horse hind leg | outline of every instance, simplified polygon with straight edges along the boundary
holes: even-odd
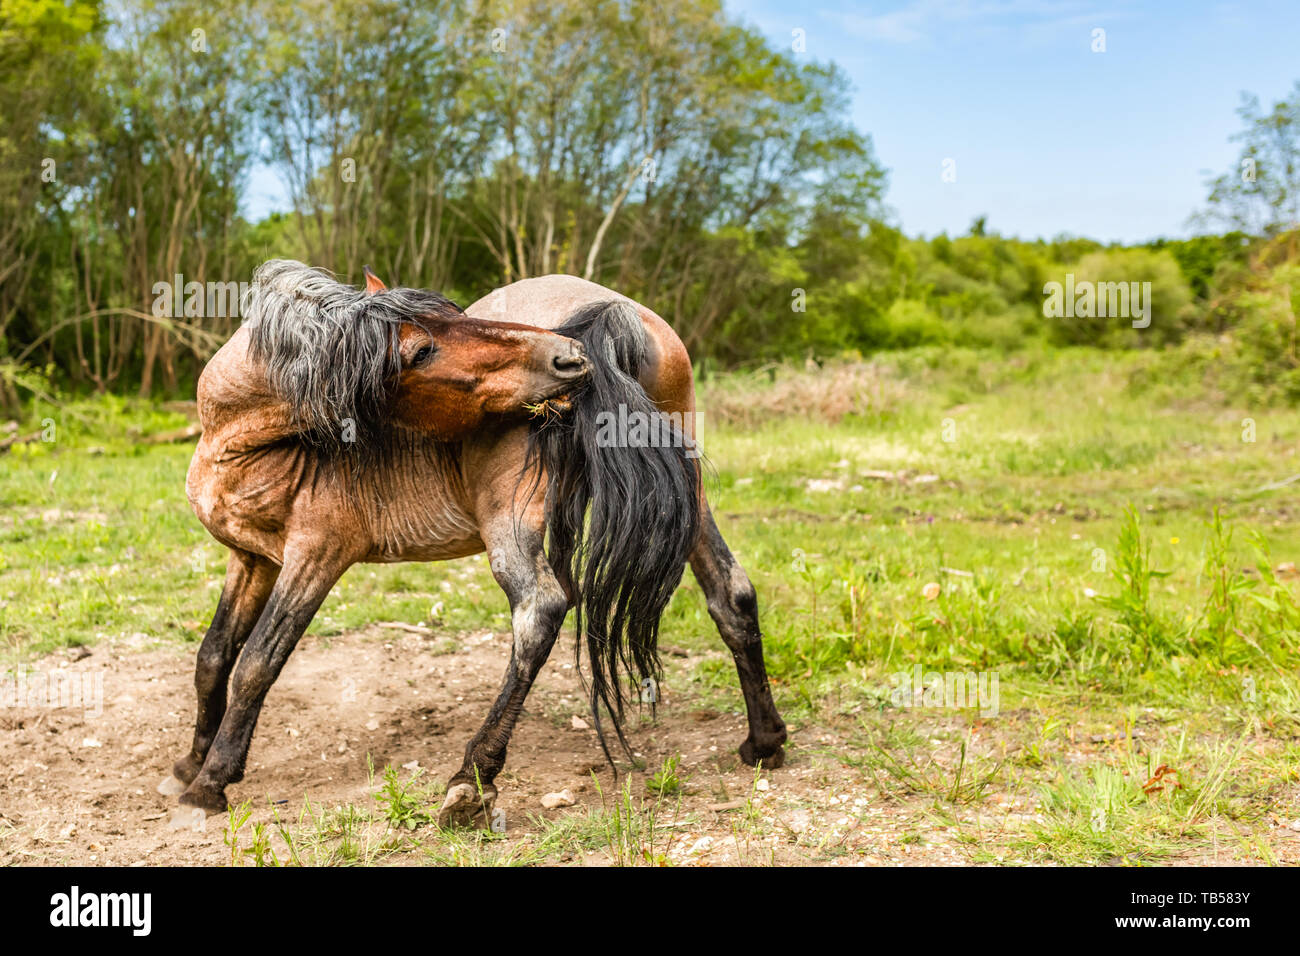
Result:
[[[231,549],[226,579],[216,611],[197,653],[195,671],[197,710],[192,746],[189,752],[174,764],[171,775],[160,783],[158,791],[168,796],[178,796],[199,773],[226,710],[228,679],[237,657],[263,610],[279,572],[279,567],[269,560],[245,551]]]
[[[709,612],[734,659],[747,711],[749,734],[738,750],[741,758],[749,766],[762,765],[770,770],[784,763],[784,744],[787,737],[786,727],[775,706],[767,677],[758,618],[756,593],[747,576],[726,545],[709,510],[704,506],[700,539],[690,557],[691,567],[705,595]]]

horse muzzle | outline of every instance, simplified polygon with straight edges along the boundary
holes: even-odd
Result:
[[[564,339],[550,361],[550,372],[556,379],[567,387],[586,377],[590,372],[591,364],[581,343],[571,339]]]

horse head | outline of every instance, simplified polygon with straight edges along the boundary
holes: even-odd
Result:
[[[407,288],[388,289],[367,267],[365,289],[345,285],[324,272],[290,260],[270,260],[256,271],[244,314],[251,331],[251,356],[262,366],[272,390],[288,404],[305,432],[332,444],[362,441],[396,425],[444,441],[459,441],[494,419],[520,417],[543,402],[558,403],[588,375],[589,364],[581,344],[566,336],[520,324],[473,319],[439,293]]]

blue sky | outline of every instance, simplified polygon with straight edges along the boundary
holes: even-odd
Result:
[[[1206,177],[1234,166],[1238,147],[1228,137],[1241,127],[1236,111],[1242,90],[1257,94],[1266,108],[1287,95],[1300,74],[1300,0],[1255,0],[1237,5],[1211,2],[1077,2],[1073,0],[894,0],[874,3],[845,0],[725,0],[727,9],[789,50],[793,29],[805,30],[807,56],[839,63],[854,84],[852,118],[874,141],[878,158],[891,174],[886,201],[908,234],[965,233],[974,217],[986,213],[991,230],[1027,238],[1065,233],[1127,242],[1188,234],[1187,217],[1204,203]],[[1092,31],[1105,29],[1106,52],[1092,53]],[[955,159],[956,182],[942,182],[942,162]]]

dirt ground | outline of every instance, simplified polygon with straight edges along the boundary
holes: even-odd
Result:
[[[192,728],[192,649],[147,647],[143,634],[134,639],[100,644],[79,661],[57,654],[33,666],[32,671],[103,672],[102,715],[72,707],[0,709],[0,862],[38,864],[180,865],[228,863],[224,817],[209,818],[204,832],[169,828],[173,801],[154,789],[188,744]],[[268,697],[255,735],[244,781],[227,789],[232,803],[251,799],[255,808],[283,800],[282,815],[294,819],[305,798],[325,807],[350,803],[375,809],[366,765],[424,768],[441,782],[457,769],[465,747],[496,695],[508,654],[509,634],[485,632],[461,638],[455,653],[434,653],[434,642],[420,636],[373,628],[335,638],[305,637]],[[671,754],[682,754],[681,775],[689,780],[677,818],[693,822],[667,825],[673,862],[727,863],[747,856],[788,856],[783,839],[761,848],[735,833],[736,812],[745,799],[791,805],[790,824],[797,829],[821,827],[832,844],[846,837],[867,804],[866,795],[825,777],[822,764],[796,747],[786,768],[756,776],[734,753],[745,734],[743,715],[702,709],[672,696],[668,680],[656,722],[639,725],[629,738],[652,772]],[[590,774],[595,771],[608,801],[616,786],[592,730],[572,726],[586,714],[580,682],[573,668],[570,642],[556,650],[533,692],[511,745],[507,767],[498,781],[509,836],[522,837],[539,829],[529,815],[553,819],[602,802]],[[578,798],[577,808],[544,810],[540,798],[567,788]],[[817,820],[801,805],[809,801],[825,806],[827,821]],[[880,862],[892,855],[882,838]],[[816,743],[796,727],[806,745]],[[597,851],[590,862],[607,862]]]
[[[209,818],[203,832],[169,827],[174,801],[155,790],[189,742],[193,721],[192,649],[154,645],[145,635],[115,642],[51,656],[30,670],[104,674],[102,714],[71,707],[0,708],[0,864],[185,865],[229,863],[224,816]],[[734,753],[745,732],[738,688],[731,712],[718,712],[672,692],[689,662],[671,656],[657,720],[636,725],[629,738],[651,773],[679,753],[684,787],[680,805],[661,815],[660,844],[669,863],[698,865],[812,863],[835,865],[961,864],[971,862],[971,814],[988,850],[1033,815],[1026,797],[993,794],[981,807],[962,809],[963,822],[935,816],[929,798],[888,794],[843,760],[846,739],[830,727],[793,727],[786,767],[756,775]],[[508,654],[509,634],[485,632],[441,640],[376,627],[339,637],[305,637],[267,699],[252,745],[245,780],[227,789],[232,802],[252,801],[255,820],[269,820],[273,803],[287,819],[297,819],[305,798],[323,808],[349,804],[376,810],[367,764],[424,769],[433,781],[444,781],[458,768],[464,748],[495,697]],[[586,711],[568,640],[556,650],[529,699],[498,784],[509,840],[527,842],[544,829],[539,823],[601,806],[618,789],[591,729],[573,725]],[[589,847],[544,862],[609,864],[610,850]],[[543,810],[542,796],[568,788],[577,799],[577,807]],[[409,852],[386,860],[409,865],[429,860]],[[1006,862],[1022,862],[1023,852],[995,850]],[[635,794],[644,794],[644,777],[633,776]]]

